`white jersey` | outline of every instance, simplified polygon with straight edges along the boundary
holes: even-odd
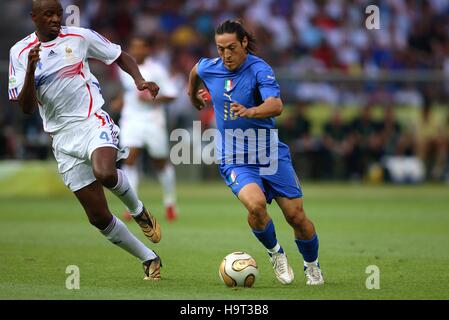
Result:
[[[122,120],[131,122],[140,120],[155,123],[161,122],[165,123],[165,119],[163,105],[150,103],[143,101],[139,99],[139,92],[135,85],[134,81],[131,76],[120,69],[120,76],[124,91],[124,104],[121,116]],[[146,81],[151,81],[156,83],[160,88],[158,96],[162,96],[172,98],[176,98],[177,94],[177,89],[170,77],[168,72],[163,65],[148,57],[143,64],[139,66],[139,70]]]
[[[45,131],[53,134],[64,128],[76,126],[80,122],[94,115],[104,105],[104,100],[100,92],[100,86],[98,80],[90,72],[88,58],[93,58],[99,60],[108,65],[113,63],[121,54],[121,46],[112,43],[94,31],[89,29],[74,27],[62,27],[59,36],[50,42],[41,43],[40,60],[37,65],[35,73],[35,83],[40,114],[42,118]],[[16,102],[24,84],[29,52],[39,41],[37,34],[33,33],[13,46],[10,51],[9,86],[9,99]]]

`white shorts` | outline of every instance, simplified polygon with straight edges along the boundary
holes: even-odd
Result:
[[[151,157],[157,159],[167,159],[169,156],[169,147],[167,130],[165,120],[158,119],[154,119],[151,121],[144,118],[122,118],[120,122],[121,133],[120,138],[120,144],[122,147],[139,148],[146,148]]]
[[[84,121],[68,129],[64,129],[53,136],[53,141],[52,145],[55,158],[58,164],[58,170],[61,175],[66,186],[73,192],[77,191],[89,185],[96,180],[91,165],[91,156],[94,151],[101,147],[112,147],[118,150],[117,157],[117,161],[126,158],[130,152],[127,148],[119,149],[118,146],[119,143],[118,138],[120,131],[119,127],[115,124],[106,112],[100,110]]]

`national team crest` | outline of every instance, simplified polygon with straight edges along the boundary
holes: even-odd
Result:
[[[64,58],[71,63],[72,63],[76,62],[76,58],[73,51],[71,47],[66,46],[65,51],[65,56]]]
[[[233,169],[228,177],[228,180],[231,185],[236,184],[234,185],[238,185],[237,179],[237,175],[235,171]]]
[[[225,83],[225,90],[229,92],[230,91],[233,89],[233,81],[231,80],[226,80]]]
[[[231,181],[234,183],[236,180],[237,176],[235,171],[233,170],[231,173]]]

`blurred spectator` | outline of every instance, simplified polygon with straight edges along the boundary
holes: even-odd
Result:
[[[299,101],[293,106],[291,114],[286,119],[281,127],[280,136],[281,140],[289,144],[290,149],[293,156],[293,161],[299,171],[303,177],[320,178],[322,172],[320,172],[321,165],[320,148],[320,144],[318,139],[312,135],[311,129],[311,122],[308,118],[306,112],[307,104],[303,101]]]
[[[386,181],[390,181],[394,183],[418,183],[423,181],[425,177],[425,170],[424,163],[416,155],[416,145],[413,132],[409,129],[404,131],[397,121],[393,108],[390,106],[384,110],[384,117],[382,125],[382,133],[384,141],[384,155],[381,159],[381,164],[384,171],[382,176]]]
[[[449,185],[449,111],[446,116],[446,119],[444,127],[444,131],[446,147],[446,158],[444,172],[444,178],[447,184],[448,183]]]
[[[418,120],[415,134],[416,134],[415,138],[417,142],[417,151],[418,157],[425,163],[427,177],[435,180],[439,180],[443,178],[445,168],[448,155],[448,139],[443,125],[432,111],[428,98],[426,102]]]
[[[313,144],[311,134],[311,123],[306,114],[306,103],[302,101],[298,101],[292,108],[291,112],[288,117],[284,122],[282,127],[281,140],[291,141],[291,146],[292,152],[304,152],[311,149]]]
[[[347,137],[349,129],[347,125],[343,122],[339,108],[335,108],[330,119],[324,123],[322,135],[323,155],[325,158],[325,162],[324,169],[328,177],[339,179],[346,177],[349,169],[347,167],[349,155],[353,152],[354,144]]]
[[[0,160],[11,159],[15,159],[18,155],[16,146],[17,138],[13,127],[0,123],[2,129],[0,132]]]
[[[355,179],[361,179],[371,164],[378,162],[382,154],[382,140],[380,124],[373,119],[372,114],[372,105],[368,105],[363,108],[358,116],[351,122],[348,135],[349,143],[354,145],[348,157],[349,177]]]
[[[383,150],[382,155],[394,155],[398,153],[398,145],[401,138],[402,131],[399,123],[396,118],[395,109],[391,106],[387,106],[384,110],[383,120],[380,125],[381,143],[383,146]]]

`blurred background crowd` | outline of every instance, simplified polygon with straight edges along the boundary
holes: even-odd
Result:
[[[217,56],[214,40],[214,28],[225,19],[243,18],[246,26],[256,37],[259,55],[274,67],[281,86],[286,112],[278,119],[279,135],[290,146],[300,177],[314,179],[367,179],[374,181],[416,182],[426,180],[449,181],[449,0],[382,0],[376,1],[354,0],[136,0],[61,0],[64,7],[73,4],[80,8],[80,26],[94,29],[125,49],[132,34],[148,37],[153,49],[153,57],[165,65],[179,88],[179,97],[167,107],[167,117],[170,128],[191,128],[193,120],[201,120],[204,129],[214,126],[212,110],[195,111],[190,105],[186,91],[187,76],[192,66],[203,56]],[[1,1],[0,10],[7,13],[1,21],[0,60],[1,83],[0,104],[0,159],[52,159],[49,137],[42,131],[41,120],[37,114],[31,117],[22,116],[16,106],[7,101],[8,48],[34,30],[29,14],[31,0]],[[120,85],[116,68],[93,63],[91,67],[100,80],[107,103],[113,99]],[[367,30],[365,8],[372,3],[380,8],[380,30]],[[120,115],[113,114],[116,121]]]

